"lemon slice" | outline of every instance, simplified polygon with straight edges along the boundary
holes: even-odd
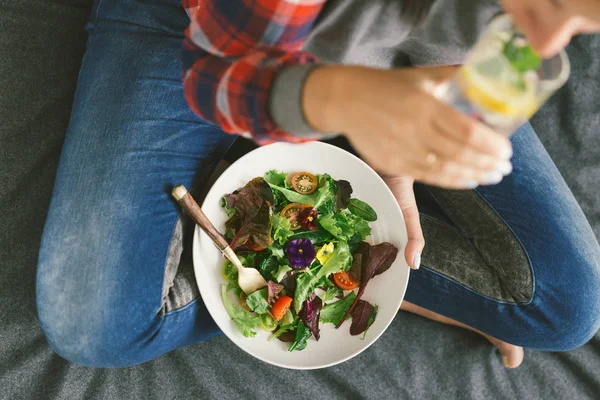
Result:
[[[521,88],[517,87],[509,81],[502,79],[496,79],[489,77],[484,77],[473,68],[469,66],[464,66],[459,77],[459,83],[464,94],[470,102],[485,110],[494,112],[507,117],[523,117],[527,118],[537,110],[538,106],[535,96],[535,82],[527,79],[523,81],[525,84],[525,88]]]

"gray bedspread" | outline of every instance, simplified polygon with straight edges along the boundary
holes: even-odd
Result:
[[[560,399],[591,399],[600,397],[600,334],[585,346],[570,352],[557,354],[528,351],[523,365],[517,370],[504,370],[494,347],[478,335],[401,313],[379,341],[361,355],[341,365],[323,370],[304,372],[278,369],[253,359],[222,337],[177,351],[140,366],[119,370],[99,370],[73,365],[54,355],[45,340],[36,318],[34,280],[38,247],[76,81],[78,69],[85,44],[84,28],[91,0],[24,0],[20,1],[0,0],[0,399],[155,399],[230,398],[261,399],[275,397],[294,399]],[[599,237],[600,229],[600,37],[578,38],[569,48],[574,70],[570,82],[534,119],[534,126],[580,203]]]

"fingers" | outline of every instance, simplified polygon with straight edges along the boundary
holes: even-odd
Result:
[[[463,147],[470,148],[474,151],[494,157],[501,160],[508,160],[512,155],[512,146],[509,140],[485,125],[466,115],[458,111],[454,108],[446,104],[440,102],[436,108],[432,122],[436,129],[457,142]]]
[[[419,214],[414,195],[413,185],[414,179],[407,177],[384,177],[384,179],[392,191],[402,211],[405,221],[408,237],[408,242],[405,249],[405,258],[411,269],[419,269],[421,260],[421,256],[425,243],[420,222]]]
[[[572,36],[580,30],[580,23],[572,14],[563,2],[548,0],[503,0],[503,5],[507,13],[511,14],[515,24],[521,32],[525,35],[532,46],[538,53],[544,57],[550,57],[556,54],[568,44]]]
[[[435,136],[424,138],[430,150],[436,154],[441,160],[445,160],[450,164],[485,172],[489,171],[510,169],[509,157],[500,157],[490,154],[475,147],[469,145],[468,140],[461,140],[451,137],[441,128],[434,124],[431,131]]]

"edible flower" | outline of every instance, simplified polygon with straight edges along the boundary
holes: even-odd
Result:
[[[316,251],[313,245],[309,239],[296,239],[288,242],[286,249],[286,256],[289,261],[292,268],[299,268],[309,266],[313,261],[316,255]]]
[[[317,220],[318,215],[315,209],[311,207],[307,207],[302,211],[301,211],[297,218],[300,222],[301,227],[313,231],[318,229]]]
[[[332,257],[334,250],[334,244],[331,242],[321,247],[317,252],[316,257],[319,262],[323,265]]]

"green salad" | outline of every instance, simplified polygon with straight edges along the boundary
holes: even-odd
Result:
[[[399,250],[390,243],[385,242],[373,246],[364,241],[371,233],[370,223],[378,218],[373,208],[364,202],[352,197],[352,187],[348,181],[333,179],[329,174],[315,175],[308,172],[289,174],[273,170],[252,180],[235,192],[223,196],[221,205],[228,218],[224,235],[244,265],[258,270],[267,282],[267,286],[247,295],[238,287],[236,267],[228,260],[223,267],[223,277],[229,282],[220,289],[226,311],[244,336],[253,337],[259,327],[273,333],[268,340],[278,339],[290,343],[289,350],[303,350],[311,337],[320,338],[320,324],[329,323],[339,328],[346,320],[351,319],[350,330],[351,335],[365,334],[376,318],[378,306],[361,299],[368,282],[391,267]],[[237,299],[232,301],[232,291]]]

